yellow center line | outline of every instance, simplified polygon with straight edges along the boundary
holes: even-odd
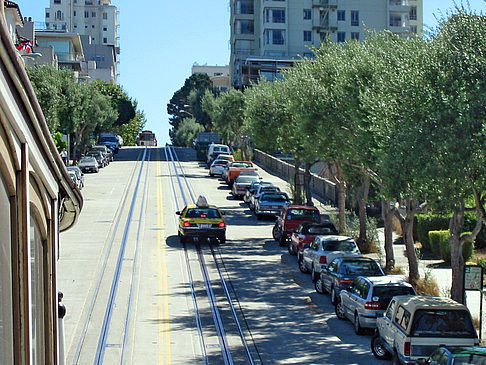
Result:
[[[159,315],[158,337],[159,349],[159,364],[171,365],[170,332],[168,293],[167,271],[166,250],[163,211],[163,200],[162,179],[160,157],[160,149],[158,149],[157,170],[157,218],[158,228],[157,232],[158,258],[158,287],[160,295],[158,303]]]

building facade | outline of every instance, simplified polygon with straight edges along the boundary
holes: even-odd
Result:
[[[216,66],[198,65],[196,64],[192,66],[192,74],[207,74],[212,82],[213,84],[213,88],[218,91],[222,92],[229,91],[231,85],[229,65],[223,66]]]
[[[120,52],[118,30],[119,26],[118,21],[118,11],[116,6],[112,5],[110,0],[50,0],[50,7],[46,8],[45,17],[45,26],[47,31],[54,32],[65,32],[79,34],[82,40],[86,63],[83,68],[87,74],[84,77],[94,80],[100,79],[104,81],[110,81],[116,83],[118,74],[118,56]]]
[[[16,37],[15,27],[19,25],[16,17],[8,14],[12,9],[12,2],[0,0],[0,208],[0,364],[22,364],[64,364],[64,359],[59,358],[58,302],[57,273],[56,267],[59,254],[59,232],[68,229],[74,225],[81,211],[83,200],[80,192],[69,177],[57,150],[25,70],[24,55],[16,49],[12,40]]]
[[[312,57],[311,47],[319,47],[322,41],[344,42],[348,40],[363,40],[367,30],[387,30],[405,37],[413,33],[421,35],[423,26],[423,15],[422,0],[369,0],[365,1],[355,0],[231,0],[231,55],[230,64],[232,85],[237,88],[242,88],[257,80],[262,76],[271,81],[279,76],[280,69],[292,66],[294,62],[302,57]]]

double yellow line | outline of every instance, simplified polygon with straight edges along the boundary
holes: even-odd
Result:
[[[157,182],[157,241],[158,263],[158,291],[160,294],[158,304],[159,321],[158,332],[159,364],[171,365],[170,332],[168,294],[167,271],[166,252],[165,235],[163,211],[163,200],[161,158],[160,147],[156,150],[158,155],[157,162],[157,174],[156,178]]]

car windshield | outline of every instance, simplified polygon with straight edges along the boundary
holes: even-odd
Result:
[[[351,252],[355,250],[356,248],[356,244],[351,240],[348,240],[344,241],[326,241],[323,243],[324,247],[323,246],[324,251],[342,251]]]
[[[220,215],[217,209],[213,208],[190,208],[186,213],[185,217],[188,218],[220,218]]]
[[[289,200],[289,198],[284,194],[263,194],[260,199],[260,201],[265,202],[263,201],[270,202],[288,202]]]
[[[320,216],[318,211],[316,210],[304,209],[289,209],[287,213],[287,217],[286,218],[287,220],[300,221],[310,221],[319,222],[320,220]]]
[[[356,260],[352,261],[346,261],[341,267],[341,273],[347,276],[382,276],[383,273],[378,265],[375,261],[361,260]]]
[[[375,286],[373,289],[372,297],[379,297],[378,301],[381,308],[387,308],[389,303],[394,296],[407,295],[415,295],[415,292],[412,287],[400,285],[389,285],[387,286]]]
[[[465,310],[432,310],[420,309],[415,312],[411,332],[411,336],[430,337],[457,337],[476,338],[476,332],[473,326],[469,313]]]
[[[231,166],[231,167],[244,168],[252,167],[252,164],[250,163],[243,163],[239,162],[241,163],[233,163]]]
[[[82,163],[93,162],[93,158],[91,157],[84,157],[82,158],[81,158],[79,162]]]
[[[457,354],[459,355],[455,355],[452,364],[455,365],[463,365],[482,364],[486,364],[486,354]]]
[[[215,160],[213,163],[213,165],[222,165],[226,166],[229,162],[230,161],[224,160]]]

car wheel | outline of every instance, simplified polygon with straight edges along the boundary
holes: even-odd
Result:
[[[293,247],[291,243],[289,243],[287,247],[288,247],[288,251],[290,255],[295,255],[295,251],[294,253]]]
[[[322,280],[320,274],[315,280],[315,284],[314,282],[316,292],[321,293],[319,294],[324,294],[325,292]]]
[[[334,305],[336,305],[338,301],[337,295],[336,291],[334,287],[332,287],[331,290],[331,303]]]
[[[186,238],[182,235],[180,235],[180,242],[183,244],[187,242]]]
[[[359,320],[359,316],[358,313],[355,313],[354,320],[354,329],[356,334],[358,335],[362,335],[363,333],[363,329],[360,324]]]
[[[224,235],[222,238],[221,236],[219,240],[220,244],[225,244],[226,242],[226,238]]]
[[[343,303],[342,305],[342,301],[339,301],[335,307],[335,313],[338,319],[342,320],[346,320],[346,318]]]
[[[279,245],[281,246],[285,246],[287,243],[287,238],[285,234],[282,234],[280,238]]]
[[[308,273],[309,271],[305,265],[304,260],[301,258],[298,263],[299,267],[299,270],[303,273]]]
[[[211,173],[209,174],[211,178],[212,177],[215,175]]]
[[[371,349],[373,354],[377,359],[384,360],[388,359],[392,356],[384,346],[381,338],[378,333],[376,333],[371,340]]]
[[[278,226],[276,225],[275,225],[272,230],[272,235],[275,241],[279,241],[280,237],[278,230]]]
[[[311,275],[311,279],[313,283],[316,283],[317,278],[317,274],[315,270],[315,268],[316,267],[312,266]]]

